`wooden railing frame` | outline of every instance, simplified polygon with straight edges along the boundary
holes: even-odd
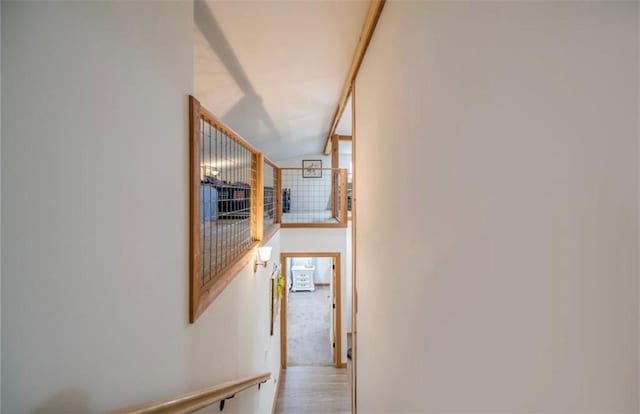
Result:
[[[276,190],[278,194],[278,198],[280,204],[282,200],[282,169],[278,167],[277,174],[277,179]],[[283,205],[279,204],[279,208],[276,212],[276,218],[281,227],[282,227],[282,206]]]
[[[280,228],[343,228],[348,226],[347,201],[347,173],[346,169],[328,168],[322,169],[332,171],[332,185],[333,216],[340,221],[333,223],[282,223],[282,170],[303,170],[299,168],[280,168],[244,139],[235,131],[203,107],[197,99],[190,95],[189,103],[190,119],[190,244],[190,268],[189,277],[190,295],[189,320],[192,324],[198,318],[244,267],[248,265],[255,257],[255,248],[269,241]],[[238,144],[250,152],[252,165],[250,225],[252,242],[238,258],[217,272],[208,282],[201,286],[201,277],[200,273],[202,256],[200,240],[200,118],[205,120]],[[266,229],[264,227],[264,187],[263,183],[264,163],[273,167],[276,180],[274,199],[275,216],[273,225]],[[334,191],[340,182],[340,209],[338,210],[337,196]],[[334,179],[333,174],[337,170],[341,171]]]
[[[264,163],[270,165],[274,170],[274,177],[276,182],[274,190],[274,224],[268,228],[264,229],[262,242],[264,243],[269,240],[279,230],[281,221],[281,202],[282,198],[280,182],[280,169],[278,166],[265,156],[264,159]]]
[[[252,232],[255,240],[262,240],[264,231],[264,187],[263,183],[264,179],[263,173],[264,169],[264,156],[262,153],[258,153],[253,156],[256,161],[255,168],[255,191],[252,192],[252,203],[251,208],[252,210],[251,215],[253,223],[252,224]]]
[[[190,118],[190,247],[190,270],[189,275],[190,297],[189,316],[190,324],[194,322],[237,275],[243,267],[249,264],[255,256],[255,249],[263,238],[262,228],[263,218],[263,210],[259,207],[263,204],[262,191],[262,175],[261,177],[263,155],[232,129],[204,108],[196,98],[191,95],[189,100]],[[250,223],[253,242],[247,247],[246,251],[235,260],[220,270],[204,286],[200,285],[201,254],[200,237],[200,121],[201,117],[213,125],[252,154],[251,201]]]
[[[341,188],[340,195],[341,199],[340,208],[340,219],[341,223],[343,223],[346,228],[348,220],[348,211],[347,194],[348,186],[347,169],[340,169],[339,177],[340,183],[340,190]]]
[[[332,214],[338,221],[334,223],[286,223],[282,222],[282,209],[279,210],[279,214],[280,228],[346,228],[348,225],[347,198],[347,169],[341,168],[321,168],[321,170],[331,172],[332,210]],[[283,167],[279,169],[279,176],[278,180],[280,188],[280,197],[282,192],[282,171],[293,170],[298,170],[302,172],[303,168],[297,167]],[[340,184],[340,210],[337,209],[336,194],[335,194],[338,180]],[[339,172],[335,178],[334,172]]]
[[[157,413],[170,414],[183,414],[197,411],[217,402],[224,404],[224,401],[231,398],[236,394],[254,386],[261,384],[271,379],[271,373],[265,373],[259,375],[227,382],[192,392],[166,399],[159,400],[130,407],[115,411],[109,414],[153,414]]]

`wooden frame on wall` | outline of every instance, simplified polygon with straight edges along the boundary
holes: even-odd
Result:
[[[273,210],[274,216],[272,225],[263,229],[263,240],[268,240],[279,230],[280,226],[282,211],[282,202],[280,181],[281,177],[280,168],[265,156],[264,159],[264,164],[272,167],[274,176],[273,201]],[[265,204],[265,210],[267,207]]]
[[[347,170],[338,168],[322,168],[322,174],[331,186],[330,209],[336,222],[288,221],[282,216],[288,212],[283,210],[282,203],[277,213],[277,217],[279,228],[343,228],[348,226],[347,191]],[[314,184],[320,181],[307,180],[299,180],[301,170],[304,175],[303,169],[296,167],[283,167],[278,169],[279,178],[277,183],[280,194],[288,187],[294,187],[299,184],[303,185],[307,183]],[[288,201],[283,201],[285,207]],[[297,182],[292,183],[291,180],[297,180]]]
[[[322,160],[302,160],[302,178],[322,178]]]

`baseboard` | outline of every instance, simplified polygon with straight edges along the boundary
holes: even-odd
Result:
[[[347,368],[347,364],[346,362],[342,362],[338,368]]]
[[[282,379],[282,369],[280,369],[277,380],[276,388],[274,394],[274,396],[272,404],[271,414],[275,414],[276,410],[277,403],[280,391]]]
[[[326,287],[330,286],[330,283],[314,283],[315,286],[324,286],[322,287],[326,286]]]

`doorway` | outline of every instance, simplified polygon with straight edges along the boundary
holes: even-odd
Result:
[[[286,288],[282,300],[281,325],[281,368],[286,369],[288,365],[331,365],[343,369],[341,350],[342,346],[341,327],[341,272],[340,265],[341,255],[337,252],[305,252],[285,253],[281,253],[282,271],[286,281]],[[291,344],[291,354],[296,358],[292,361],[289,357],[289,341],[292,337],[297,341]],[[288,332],[288,327],[295,328],[295,331]],[[296,311],[295,315],[290,313],[289,308]],[[295,322],[294,326],[289,325],[289,321]]]

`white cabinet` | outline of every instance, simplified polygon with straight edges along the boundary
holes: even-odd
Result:
[[[315,291],[314,276],[315,266],[292,266],[292,285],[291,290],[295,292],[296,291]]]

